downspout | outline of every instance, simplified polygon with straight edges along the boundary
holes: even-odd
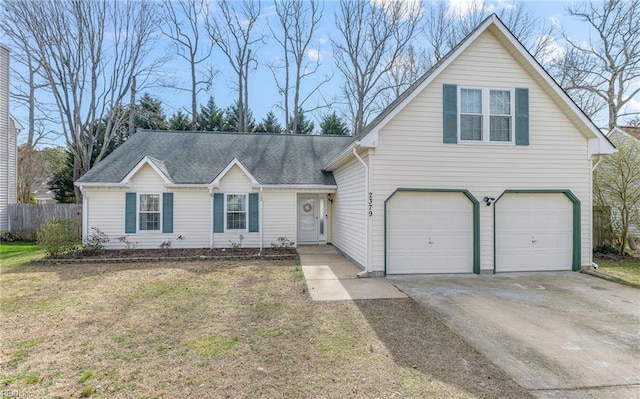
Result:
[[[209,245],[210,249],[213,249],[214,231],[214,209],[213,192],[213,188],[209,188],[209,190],[211,201],[210,200],[211,206],[210,229],[210,241]]]
[[[88,232],[88,199],[84,188],[80,185],[80,191],[82,195],[82,240],[83,244],[87,244]]]
[[[352,152],[355,158],[363,165],[365,174],[364,185],[365,183],[365,196],[364,200],[365,208],[365,259],[364,270],[356,274],[358,278],[367,276],[368,272],[368,268],[369,248],[368,244],[369,238],[369,219],[367,205],[368,201],[369,183],[369,178],[368,165],[364,161],[357,152],[357,150],[360,146],[360,142],[358,140],[352,150]]]
[[[259,202],[259,219],[260,241],[260,248],[259,255],[262,255],[263,247],[263,187],[260,187]]]

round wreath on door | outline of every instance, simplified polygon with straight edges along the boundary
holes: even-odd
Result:
[[[313,206],[309,203],[305,203],[303,206],[303,210],[307,213],[311,211],[312,207]]]

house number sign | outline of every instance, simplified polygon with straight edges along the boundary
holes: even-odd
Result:
[[[368,195],[368,215],[370,218],[373,214],[372,209],[373,198],[372,197],[372,192],[369,192]]]

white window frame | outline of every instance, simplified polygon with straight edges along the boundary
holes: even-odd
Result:
[[[489,87],[459,86],[457,93],[458,98],[457,105],[458,143],[471,144],[510,145],[515,145],[515,88]],[[461,129],[462,89],[478,90],[482,90],[482,140],[472,140],[462,139]],[[508,91],[510,94],[510,141],[494,141],[490,140],[490,119],[492,115],[490,112],[490,91]],[[506,116],[508,115],[494,114],[494,116]]]
[[[224,232],[248,232],[249,220],[249,208],[248,193],[224,193]],[[227,222],[229,210],[228,209],[228,196],[244,196],[245,200],[245,210],[244,212],[246,216],[245,219],[245,229],[229,229]],[[238,213],[237,211],[231,211],[234,213]]]
[[[163,203],[162,193],[137,193],[136,214],[136,230],[138,233],[142,233],[146,234],[151,233],[162,233],[162,224],[163,220],[162,215],[162,201]],[[157,195],[158,197],[159,207],[158,211],[159,217],[159,227],[155,230],[141,229],[140,222],[140,213],[155,213],[157,212],[141,212],[140,209],[141,201],[141,197],[146,195]]]

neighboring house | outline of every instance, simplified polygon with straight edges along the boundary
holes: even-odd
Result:
[[[494,15],[488,18],[448,55],[387,108],[366,129],[361,138],[188,132],[138,132],[77,182],[84,195],[84,238],[94,226],[112,237],[109,248],[122,246],[115,238],[126,235],[142,247],[158,247],[164,240],[185,237],[174,245],[184,247],[228,247],[241,239],[244,247],[267,247],[283,235],[298,244],[332,244],[371,274],[496,272],[528,270],[576,270],[591,265],[591,173],[594,155],[614,152],[614,147]]]
[[[640,127],[628,126],[619,126],[611,130],[607,135],[613,143],[634,142],[640,142]],[[615,207],[611,209],[611,217],[614,225],[619,226],[621,225],[621,213],[619,209]],[[640,237],[640,226],[630,223],[629,230],[629,236],[634,237]]]
[[[17,203],[17,136],[21,127],[11,116],[9,112],[9,67],[10,51],[7,47],[0,45],[0,232],[8,231],[8,204]]]
[[[50,188],[48,184],[48,178],[39,177],[34,180],[31,186],[31,193],[35,200],[36,204],[54,204],[58,202],[55,198],[55,194]]]

